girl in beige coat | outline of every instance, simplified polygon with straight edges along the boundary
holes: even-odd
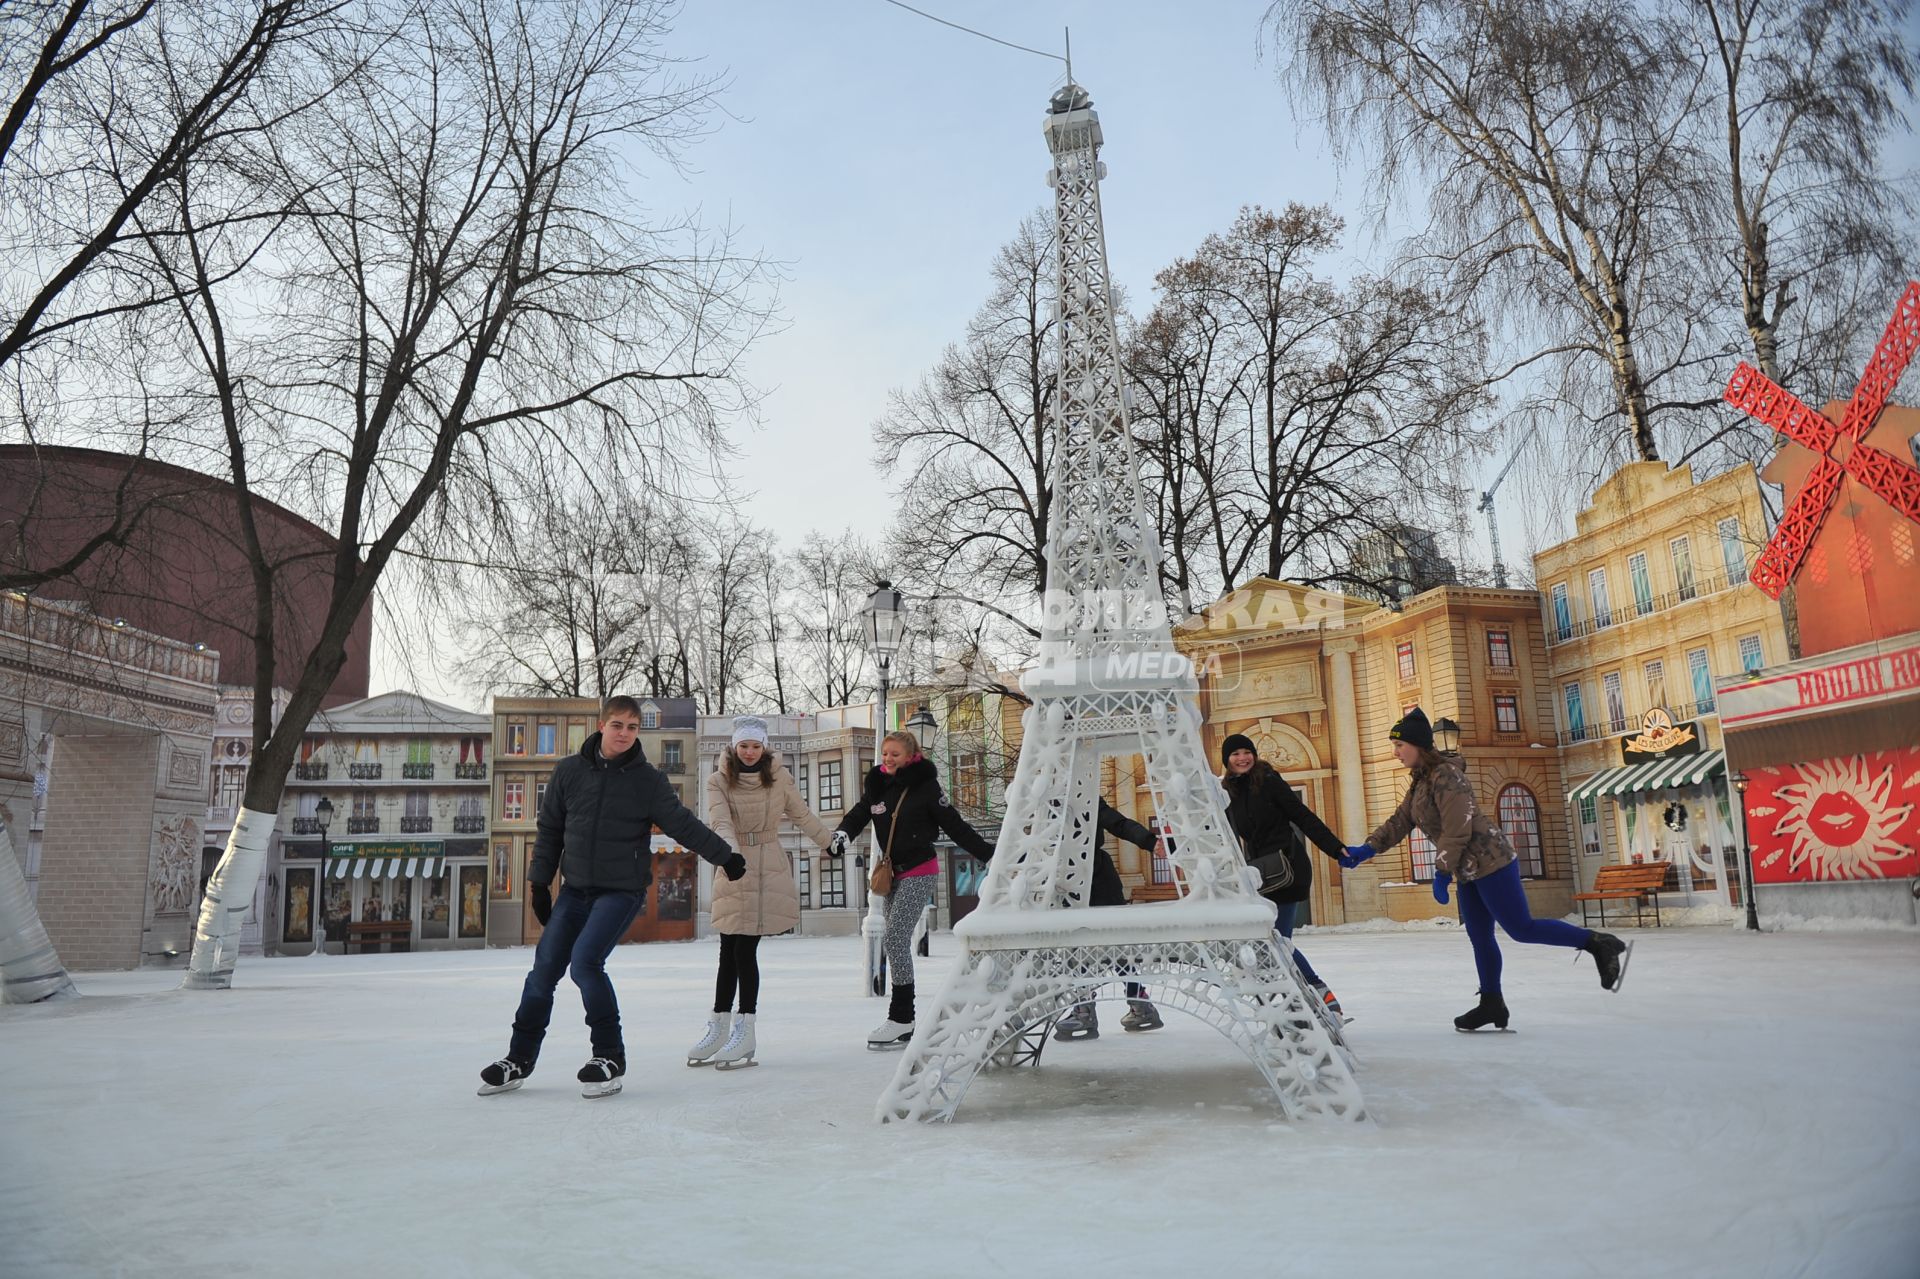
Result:
[[[794,871],[779,838],[782,821],[791,818],[806,836],[825,849],[834,833],[804,804],[787,770],[767,747],[767,723],[759,717],[735,717],[730,745],[707,780],[706,817],[710,827],[746,859],[746,872],[738,880],[714,877],[711,917],[714,928],[720,935],[720,956],[713,1013],[702,1039],[687,1053],[689,1066],[714,1065],[723,1070],[753,1065],[759,972],[756,950],[761,937],[791,930],[799,925],[800,904]],[[738,1013],[728,1020],[737,993]]]

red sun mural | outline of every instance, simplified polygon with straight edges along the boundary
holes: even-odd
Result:
[[[1920,746],[1897,750],[1753,770],[1747,800],[1756,884],[1895,878],[1920,874]]]

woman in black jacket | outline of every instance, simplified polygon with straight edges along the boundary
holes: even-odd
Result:
[[[939,869],[935,841],[942,832],[982,862],[991,859],[994,849],[946,800],[933,763],[922,755],[917,740],[911,732],[895,731],[882,738],[880,762],[866,776],[861,795],[839,823],[829,853],[839,856],[871,821],[878,851],[890,860],[894,882],[885,902],[886,927],[884,945],[892,987],[888,1018],[868,1036],[868,1047],[878,1049],[904,1046],[913,1032],[914,978],[912,943],[914,928],[937,890]]]
[[[1227,771],[1223,780],[1229,799],[1228,819],[1242,842],[1247,860],[1284,852],[1292,871],[1290,883],[1262,892],[1277,908],[1276,929],[1282,936],[1291,940],[1298,904],[1309,897],[1313,870],[1303,835],[1336,862],[1347,852],[1345,847],[1270,764],[1260,759],[1250,738],[1234,733],[1222,742],[1221,755]],[[1293,954],[1300,970],[1331,1013],[1344,1019],[1340,1003],[1297,947]]]

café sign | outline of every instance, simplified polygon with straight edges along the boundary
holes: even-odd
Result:
[[[1673,756],[1699,753],[1701,748],[1696,720],[1676,725],[1665,708],[1655,708],[1644,714],[1640,732],[1621,738],[1623,763],[1629,764]]]

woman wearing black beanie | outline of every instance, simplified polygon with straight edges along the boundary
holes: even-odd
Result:
[[[1221,757],[1226,770],[1223,781],[1229,800],[1227,815],[1249,862],[1274,854],[1285,855],[1287,871],[1283,876],[1271,876],[1261,891],[1277,907],[1276,930],[1291,941],[1298,905],[1309,896],[1313,868],[1304,843],[1309,838],[1330,857],[1338,861],[1346,848],[1270,764],[1259,758],[1252,741],[1243,734],[1232,734],[1222,742]],[[1302,974],[1331,1013],[1344,1019],[1340,1003],[1297,947],[1292,952]]]
[[[1579,949],[1594,955],[1603,987],[1614,992],[1620,988],[1631,946],[1611,934],[1583,929],[1559,920],[1533,919],[1528,908],[1513,849],[1503,831],[1481,812],[1460,764],[1434,750],[1432,730],[1424,711],[1415,706],[1389,732],[1396,758],[1412,773],[1409,788],[1397,811],[1361,845],[1348,849],[1341,865],[1351,868],[1399,842],[1418,826],[1436,847],[1433,895],[1443,905],[1449,902],[1449,886],[1457,881],[1459,915],[1472,944],[1480,986],[1478,1007],[1454,1019],[1457,1030],[1475,1031],[1489,1024],[1504,1031],[1509,1019],[1501,988],[1502,958],[1493,928],[1496,921],[1514,941]]]

